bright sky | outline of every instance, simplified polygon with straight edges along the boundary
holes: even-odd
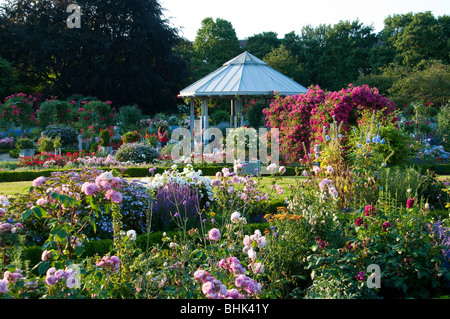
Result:
[[[208,17],[225,19],[232,24],[236,32],[238,39],[243,39],[259,33],[270,31],[278,33],[279,38],[283,38],[285,34],[293,31],[299,35],[302,27],[308,25],[315,27],[321,24],[335,24],[342,20],[348,20],[353,21],[358,20],[367,26],[373,26],[376,33],[384,28],[384,19],[390,15],[431,11],[435,17],[446,15],[450,15],[450,0],[318,0],[199,0],[158,0],[164,10],[165,18],[171,22],[171,26],[179,29],[179,34],[189,40],[194,40],[204,18]]]

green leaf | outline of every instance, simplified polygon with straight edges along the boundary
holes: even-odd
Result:
[[[76,246],[75,248],[75,252],[77,256],[81,256],[83,253],[85,249],[86,248],[82,245],[80,246]]]
[[[26,211],[22,213],[22,218],[24,221],[30,217],[32,213],[32,210],[31,209],[27,209]]]
[[[50,262],[48,261],[43,261],[45,262],[41,262],[38,267],[38,273],[41,275],[45,274],[49,268],[50,266]]]

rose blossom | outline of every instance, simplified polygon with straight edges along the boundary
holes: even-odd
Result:
[[[214,241],[215,241],[219,240],[220,236],[221,236],[220,231],[216,228],[214,228],[210,230],[208,234],[210,239]]]

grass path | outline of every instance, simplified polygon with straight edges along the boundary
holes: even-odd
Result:
[[[27,192],[29,187],[32,185],[32,181],[22,181],[18,182],[8,182],[0,183],[0,194],[7,195],[14,195],[18,193],[23,193]],[[296,185],[296,181],[298,181],[299,177],[280,177],[275,180],[278,186],[282,186],[285,193],[282,195],[286,195],[290,193],[290,185]],[[261,179],[260,186],[261,186],[260,190],[269,193],[271,189],[272,181],[275,181],[268,177],[264,177]],[[140,179],[138,178],[128,178],[129,180],[136,179]]]

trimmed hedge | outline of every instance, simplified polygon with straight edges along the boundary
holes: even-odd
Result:
[[[48,169],[44,170],[16,171],[0,171],[0,182],[29,181],[31,181],[38,177],[42,176],[46,177],[50,177],[52,172],[56,172],[67,171],[67,169]],[[125,177],[140,178],[149,176],[149,168],[153,166],[149,166],[147,167],[131,167],[126,169],[125,173]],[[194,170],[201,170],[204,176],[214,176],[217,172],[221,171],[223,167],[231,167],[231,165],[218,165],[216,166],[194,166]],[[286,167],[286,173],[282,176],[296,176],[295,167]],[[166,170],[171,168],[169,167],[157,167],[155,174],[162,174]],[[98,169],[108,171],[114,169],[114,167],[102,167]],[[183,170],[183,166],[178,166],[179,171]],[[72,169],[70,170],[81,171],[81,169]]]

